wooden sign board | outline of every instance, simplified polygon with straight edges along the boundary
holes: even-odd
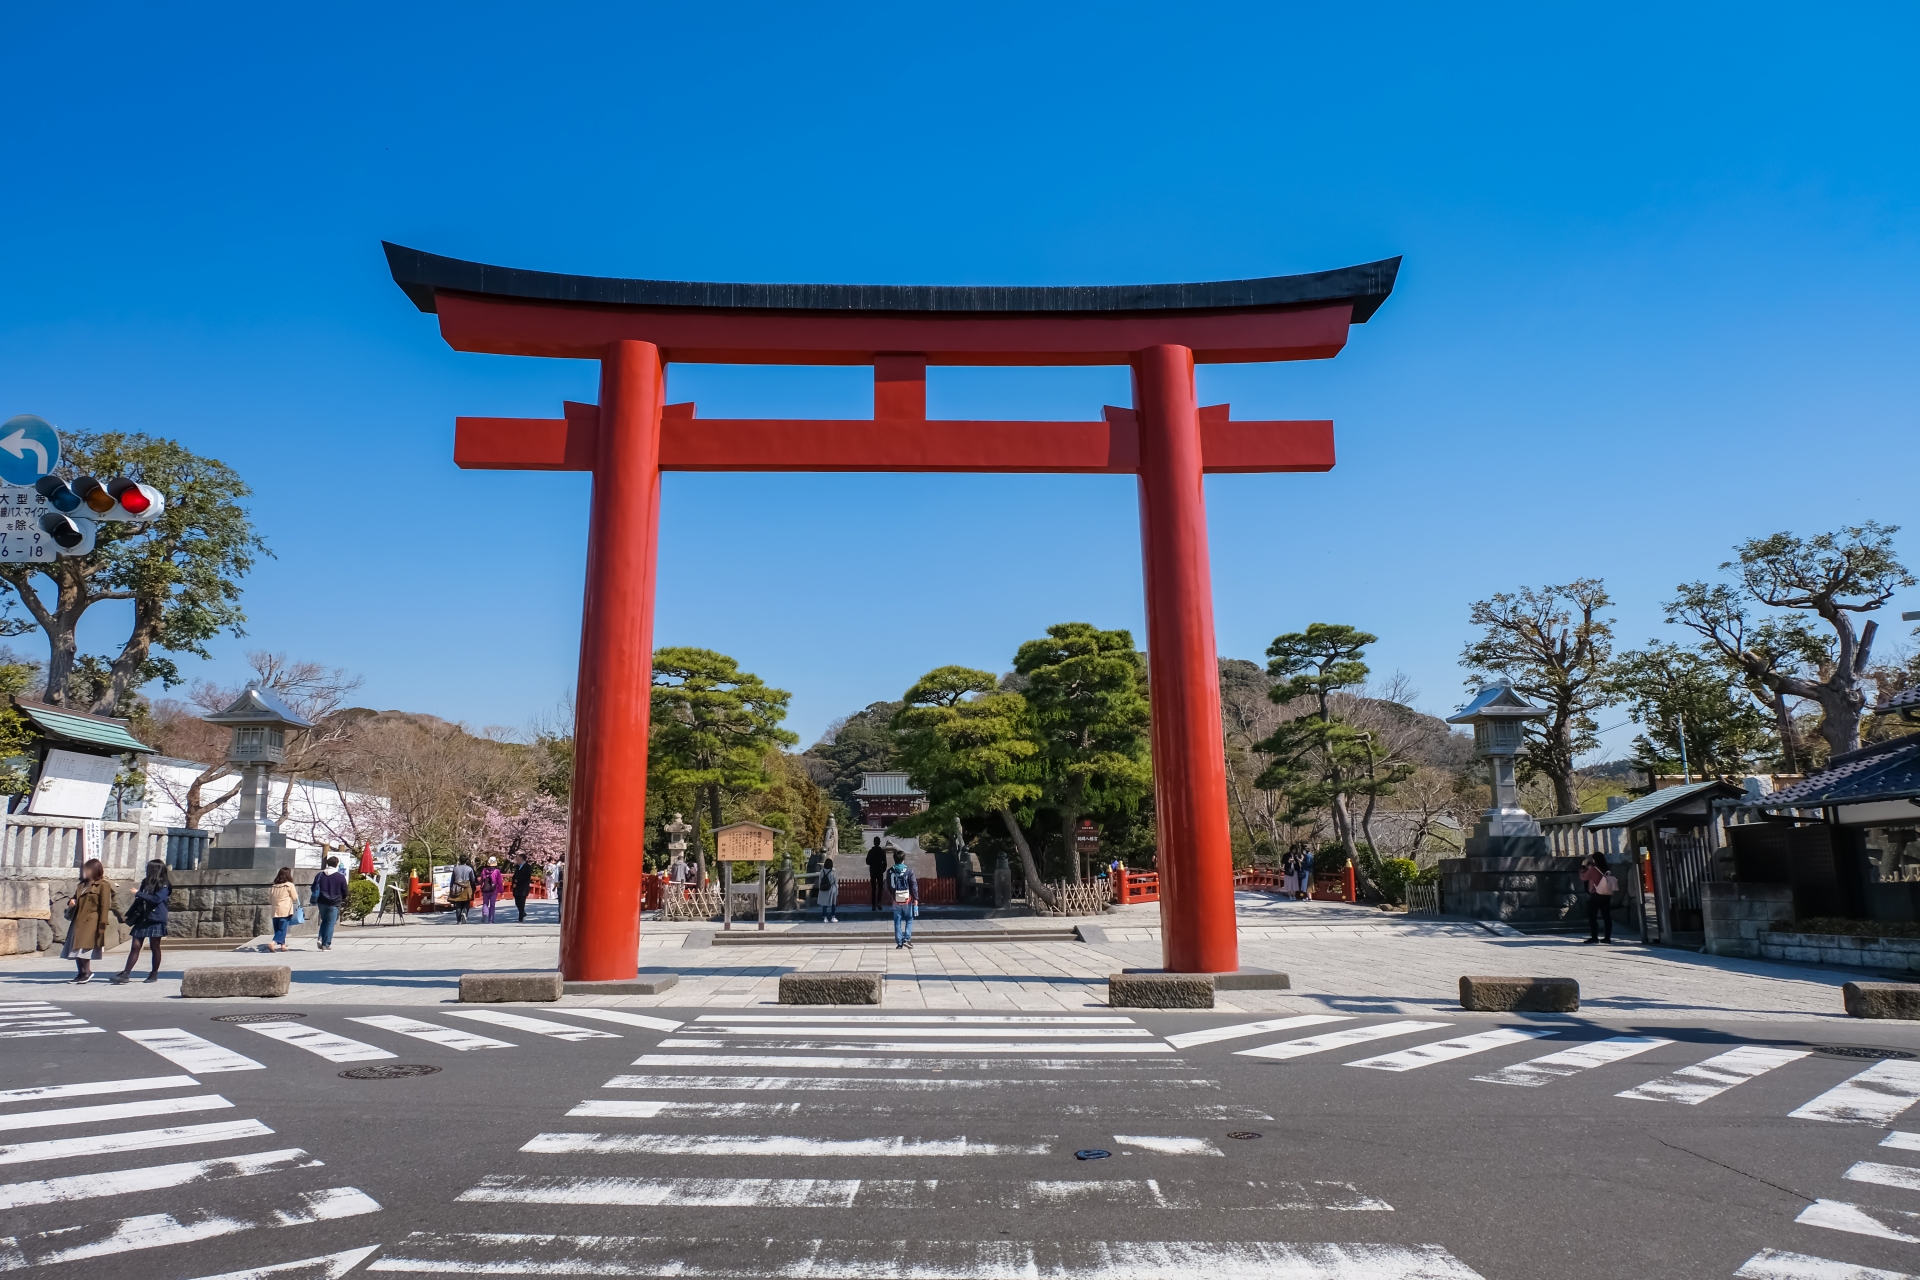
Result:
[[[776,833],[774,829],[759,824],[742,822],[716,829],[717,857],[719,861],[753,861],[766,862],[775,859],[774,843]]]

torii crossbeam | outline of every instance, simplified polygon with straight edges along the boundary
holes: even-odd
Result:
[[[1039,287],[753,285],[610,279],[498,268],[385,245],[394,279],[422,311],[438,314],[443,338],[457,350],[600,361],[600,405],[566,404],[562,419],[458,418],[454,457],[462,468],[590,471],[594,474],[576,708],[575,759],[560,968],[568,981],[629,980],[636,974],[644,833],[634,811],[646,779],[660,474],[664,471],[816,471],[1132,473],[1139,477],[1164,965],[1174,972],[1232,972],[1238,965],[1223,743],[1202,475],[1209,472],[1328,471],[1334,462],[1331,421],[1232,422],[1227,407],[1196,404],[1194,364],[1332,358],[1391,293],[1400,259],[1305,275],[1194,284],[1057,288]],[[1135,404],[1087,422],[929,421],[924,374],[929,365],[1116,365],[1131,366]],[[700,419],[691,404],[665,404],[665,365],[671,363],[871,365],[876,375],[872,420]]]

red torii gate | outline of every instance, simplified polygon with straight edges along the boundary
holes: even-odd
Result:
[[[1139,475],[1164,963],[1173,972],[1232,972],[1238,965],[1222,731],[1202,474],[1210,472],[1326,471],[1334,464],[1331,421],[1232,422],[1227,407],[1196,404],[1194,364],[1330,358],[1344,347],[1350,324],[1366,322],[1391,293],[1400,258],[1308,275],[1190,284],[1078,287],[744,285],[585,277],[487,266],[385,244],[393,278],[456,350],[601,361],[600,405],[565,404],[563,419],[457,418],[455,460],[462,468],[590,471],[594,473],[576,710],[576,753],[560,967],[568,981],[632,979],[636,974],[644,828],[633,816],[646,779],[659,490],[661,471],[890,471],[1131,473]],[[1135,405],[1089,422],[929,421],[925,414],[927,365],[1130,365]],[[872,420],[710,420],[663,401],[667,362],[874,366]]]

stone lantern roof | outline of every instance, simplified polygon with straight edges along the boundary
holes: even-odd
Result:
[[[207,723],[227,725],[275,725],[285,728],[305,729],[313,727],[313,722],[302,716],[271,691],[254,685],[249,685],[241,695],[223,711],[201,717]]]

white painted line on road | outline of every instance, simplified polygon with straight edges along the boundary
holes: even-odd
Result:
[[[1736,1086],[1784,1065],[1808,1056],[1810,1052],[1754,1045],[1745,1045],[1614,1095],[1624,1098],[1698,1105]]]
[[[104,1033],[104,1028],[82,1025],[74,1027],[24,1030],[0,1031],[0,1039],[17,1038],[27,1038],[53,1036]]]
[[[323,1164],[298,1147],[245,1155],[0,1185],[0,1209],[6,1209],[116,1195],[259,1175],[283,1170],[319,1167]]]
[[[1920,1220],[1920,1214],[1903,1211],[1868,1207],[1844,1202],[1822,1199],[1816,1201],[1795,1218],[1797,1223],[1909,1243],[1920,1243],[1920,1235],[1912,1234]],[[1899,1221],[1907,1230],[1891,1225],[1887,1220]]]
[[[1884,1060],[1857,1074],[1790,1113],[1790,1117],[1836,1122],[1883,1126],[1890,1123],[1920,1099],[1920,1061]]]
[[[1862,1161],[1854,1164],[1842,1175],[1844,1179],[1908,1190],[1920,1190],[1920,1169],[1877,1162]]]
[[[1920,1134],[1895,1130],[1886,1135],[1878,1145],[1903,1150],[1920,1150]]]
[[[462,1202],[585,1205],[636,1207],[814,1208],[919,1210],[968,1206],[1012,1210],[1092,1206],[1153,1209],[1260,1211],[1319,1209],[1339,1211],[1392,1211],[1389,1204],[1342,1182],[1206,1182],[1156,1179],[1087,1179],[1008,1182],[993,1180],[916,1179],[649,1178],[489,1175],[456,1198]]]
[[[678,1053],[670,1054],[645,1054],[631,1065],[659,1067],[727,1067],[801,1069],[862,1069],[910,1072],[953,1068],[953,1060],[934,1058],[872,1058],[783,1055]],[[965,1064],[974,1069],[1074,1071],[1111,1068],[1111,1062],[1093,1059],[978,1059]],[[1133,1070],[1185,1070],[1185,1063],[1177,1060],[1136,1064]]]
[[[333,1188],[299,1194],[293,1207],[271,1210],[257,1218],[232,1217],[207,1209],[190,1210],[179,1218],[166,1213],[137,1216],[9,1238],[5,1255],[0,1257],[0,1269],[58,1264],[219,1237],[258,1228],[302,1225],[381,1211],[381,1205],[355,1188]]]
[[[1250,1056],[1280,1060],[1284,1060],[1341,1048],[1378,1039],[1447,1027],[1453,1024],[1442,1022],[1408,1020],[1359,1027],[1235,1052],[1239,1056]]]
[[[0,1017],[0,1028],[85,1025],[85,1019],[55,1011],[44,1014],[24,1014]]]
[[[0,1133],[71,1124],[80,1124],[142,1116],[162,1115],[233,1107],[232,1103],[218,1095],[198,1095],[189,1097],[168,1098],[12,1113],[0,1115]]]
[[[1917,1280],[1912,1274],[1866,1267],[1769,1248],[1751,1257],[1734,1275],[1737,1280]]]
[[[1350,1016],[1311,1014],[1223,1026],[1164,1037],[1170,1045],[1181,1049],[1238,1038],[1316,1025],[1352,1020]]]
[[[294,1022],[241,1023],[248,1030],[314,1054],[332,1062],[353,1062],[395,1058],[396,1054],[384,1049],[332,1033],[316,1027]]]
[[[376,1244],[338,1253],[198,1278],[198,1280],[263,1280],[267,1277],[278,1277],[282,1280],[339,1280],[380,1247]]]
[[[1008,1081],[970,1076],[947,1078],[907,1077],[819,1077],[751,1076],[650,1074],[615,1076],[605,1083],[606,1088],[689,1090],[835,1092],[933,1092],[1000,1089],[1008,1088]],[[1136,1086],[1139,1080],[1070,1080],[1041,1078],[1020,1081],[1020,1087],[1069,1086],[1079,1091]],[[1218,1080],[1192,1078],[1152,1080],[1153,1090],[1221,1090]],[[1036,1065],[1030,1062],[1021,1062],[1022,1068]],[[862,1059],[858,1066],[874,1065]]]
[[[1398,1072],[1408,1071],[1509,1045],[1556,1034],[1554,1030],[1511,1028],[1501,1028],[1457,1038],[1435,1042],[1394,1053],[1346,1063],[1352,1067]]]
[[[13,1011],[25,1009],[54,1010],[58,1007],[48,1002],[40,1001],[14,1001],[12,1002],[0,1002],[0,1012]]]
[[[1066,1280],[1483,1280],[1480,1274],[1437,1245],[1181,1241],[992,1241],[768,1239],[558,1235],[521,1233],[414,1233],[368,1264],[368,1271],[479,1275],[564,1274],[646,1277],[725,1276],[754,1280],[782,1277],[859,1277],[863,1280],[1030,1280],[1038,1275]]]
[[[1115,1141],[1119,1144],[1165,1154],[1180,1155],[1198,1155],[1224,1157],[1224,1153],[1211,1139],[1167,1136],[1135,1135],[1115,1134]]]
[[[1538,1087],[1559,1079],[1625,1059],[1674,1042],[1659,1037],[1623,1036],[1576,1045],[1557,1052],[1510,1066],[1491,1073],[1472,1077],[1476,1081],[1531,1087]]]
[[[555,1010],[556,1013],[665,1032],[676,1031],[685,1024],[679,1021],[613,1009],[569,1007]]]
[[[832,1041],[781,1040],[766,1042],[763,1047],[770,1049],[833,1052],[915,1053],[966,1056],[1015,1053],[1090,1054],[1129,1056],[1171,1054],[1177,1051],[1160,1041],[1100,1042],[1065,1042],[1053,1041],[1029,1044],[997,1041],[948,1043],[940,1042],[884,1041],[868,1043],[840,1043]],[[725,1042],[690,1039],[668,1039],[657,1043],[656,1048],[749,1048]]]
[[[469,1051],[489,1048],[518,1047],[511,1043],[456,1028],[443,1026],[396,1015],[378,1015],[352,1018],[347,1020],[404,1035],[460,1051]]]
[[[615,1033],[495,1010],[447,1010],[446,1014],[516,1030],[530,1032],[568,1041],[579,1041],[601,1038],[622,1038]]]
[[[897,1136],[844,1139],[816,1138],[798,1135],[688,1135],[654,1134],[542,1133],[520,1148],[521,1152],[545,1154],[638,1154],[724,1156],[731,1155],[812,1157],[820,1156],[911,1157],[1049,1155],[1052,1140],[1024,1143],[994,1143],[970,1141],[965,1137],[916,1139]]]
[[[888,1036],[916,1038],[963,1037],[989,1037],[1013,1039],[1102,1038],[1151,1038],[1153,1033],[1144,1027],[983,1027],[979,1026],[925,1027],[880,1026],[868,1027],[805,1023],[797,1020],[783,1027],[713,1025],[689,1029],[695,1033],[762,1038],[797,1036]]]
[[[59,1084],[0,1091],[0,1103],[37,1100],[195,1086],[200,1083],[193,1077],[188,1075],[130,1078],[84,1083]]]
[[[109,1155],[174,1146],[181,1146],[271,1135],[274,1131],[256,1119],[172,1127],[6,1145],[0,1145],[0,1165],[79,1156]]]
[[[179,1028],[125,1031],[121,1034],[189,1072],[203,1074],[242,1070],[264,1069],[264,1064],[227,1049]]]
[[[795,1014],[769,1015],[742,1014],[711,1014],[698,1016],[694,1022],[735,1024],[756,1023],[776,1024],[789,1023],[818,1023],[894,1025],[916,1024],[1093,1025],[1137,1025],[1131,1017],[1107,1015],[1010,1015],[988,1014]]]

